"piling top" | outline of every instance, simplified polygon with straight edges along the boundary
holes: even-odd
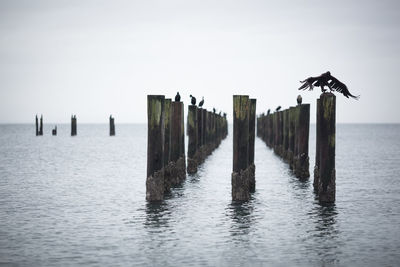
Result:
[[[235,117],[241,120],[244,120],[247,116],[249,109],[249,96],[247,95],[234,95],[233,97],[233,101],[234,115]]]

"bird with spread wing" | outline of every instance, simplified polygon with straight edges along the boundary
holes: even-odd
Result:
[[[336,91],[343,94],[347,98],[351,97],[358,100],[360,96],[355,96],[350,93],[346,85],[333,76],[332,76],[330,72],[329,71],[325,73],[324,73],[319,76],[315,77],[311,77],[299,82],[303,83],[299,89],[300,90],[313,90],[313,86],[321,87],[321,91],[324,93],[326,92],[325,85],[329,88],[331,92]]]

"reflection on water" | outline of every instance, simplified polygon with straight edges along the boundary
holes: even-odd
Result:
[[[253,204],[254,200],[244,202],[240,202],[232,201],[226,209],[227,215],[231,221],[230,233],[232,237],[239,236],[248,235],[254,222],[254,218],[253,214],[254,208]]]
[[[147,202],[145,208],[146,215],[145,224],[144,222],[145,227],[156,228],[158,228],[167,227],[170,216],[170,211],[168,205],[166,201],[159,201],[161,202],[157,202],[153,203]]]

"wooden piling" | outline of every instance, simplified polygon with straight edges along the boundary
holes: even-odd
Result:
[[[255,180],[255,166],[254,162],[255,150],[255,131],[256,109],[256,99],[250,99],[249,118],[249,149],[248,147],[249,153],[249,185],[249,191],[251,192],[255,192],[256,181]]]
[[[248,148],[249,144],[249,116],[250,104],[249,97],[244,95],[233,95],[233,124],[233,169],[231,182],[232,186],[232,200],[237,201],[245,201],[249,199],[249,181],[248,172],[249,152]]]
[[[165,99],[164,104],[164,192],[169,192],[171,188],[172,184],[171,167],[172,167],[170,163],[170,148],[171,134],[170,136],[171,130],[171,99]]]
[[[54,129],[52,129],[52,135],[55,136],[57,135],[57,127],[56,125]]]
[[[148,129],[147,159],[146,199],[147,201],[159,201],[163,199],[164,195],[164,129],[164,109],[165,97],[161,95],[147,95]]]
[[[186,178],[186,166],[185,149],[184,112],[184,107],[183,102],[177,102],[175,101],[171,103],[171,118],[170,149],[170,160],[173,164],[171,172],[171,185],[177,185]]]
[[[320,157],[318,194],[320,202],[334,202],[335,200],[336,187],[335,182],[336,177],[335,172],[335,136],[336,124],[335,120],[336,106],[336,97],[331,93],[323,93],[320,97],[319,122],[320,120],[319,132],[320,130],[319,151]]]
[[[109,135],[111,136],[115,136],[115,128],[114,117],[113,119],[112,115],[110,115],[109,120]]]
[[[72,115],[74,116],[71,116],[71,136],[76,136],[77,134],[77,122],[76,115]]]
[[[293,165],[294,150],[295,144],[295,109],[294,107],[290,107],[289,110],[289,123],[288,142],[288,163],[290,167],[291,169]]]
[[[315,160],[314,173],[314,177],[313,186],[315,191],[318,192],[319,182],[319,173],[320,149],[320,132],[321,134],[320,128],[321,124],[320,117],[320,99],[317,99],[316,104],[316,147]]]
[[[40,119],[39,134],[41,137],[43,134],[43,115],[41,115]]]
[[[187,171],[190,175],[197,172],[197,162],[195,156],[197,150],[198,136],[198,131],[197,126],[198,128],[197,119],[197,108],[195,105],[191,105],[189,106],[188,107],[188,116],[187,120],[188,134],[188,150],[187,157],[188,155],[187,162]]]
[[[38,117],[36,114],[35,119],[36,132],[36,136],[39,136],[39,128]]]
[[[310,174],[309,173],[309,158],[308,154],[309,138],[309,132],[310,110],[310,104],[302,104],[296,107],[298,113],[296,127],[296,140],[295,144],[296,148],[295,162],[294,167],[295,165],[294,171],[297,178],[304,179],[309,178]]]
[[[282,158],[287,162],[288,162],[288,158],[289,142],[289,110],[287,109],[282,112],[282,123],[283,127],[282,132],[283,136],[282,137]]]

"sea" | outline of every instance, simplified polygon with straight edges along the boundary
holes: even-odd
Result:
[[[336,203],[331,205],[320,205],[312,186],[315,157],[315,124],[310,125],[310,180],[301,182],[292,173],[287,164],[278,157],[257,137],[255,143],[256,191],[248,202],[236,203],[231,201],[232,143],[232,124],[227,137],[199,168],[198,173],[187,177],[183,184],[177,187],[160,203],[152,204],[145,201],[147,134],[147,124],[116,124],[116,136],[109,137],[107,124],[78,124],[78,136],[70,137],[70,124],[58,125],[58,136],[51,136],[52,125],[45,124],[43,136],[36,137],[34,124],[4,125],[0,126],[0,266],[308,266],[400,266],[400,124],[338,124],[336,131]]]

